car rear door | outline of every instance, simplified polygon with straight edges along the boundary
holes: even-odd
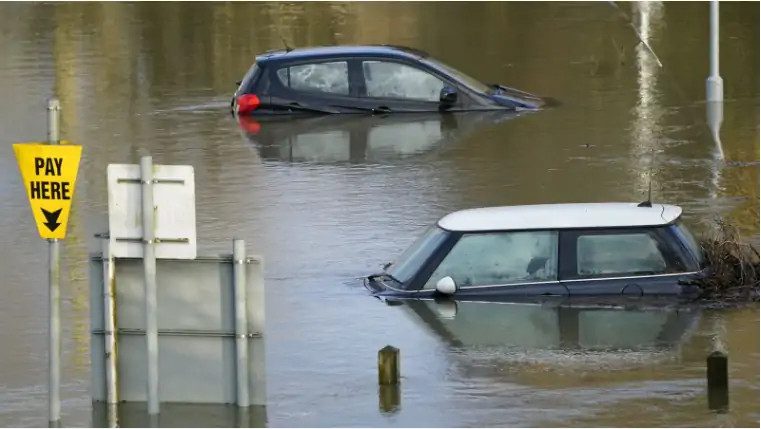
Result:
[[[663,233],[662,228],[620,228],[616,229],[599,229],[569,230],[561,232],[559,254],[560,261],[559,276],[560,280],[568,289],[571,296],[631,295],[636,296],[663,295],[676,295],[682,293],[679,279],[686,275],[687,267]]]
[[[364,110],[357,105],[357,91],[350,78],[350,68],[351,58],[343,57],[294,61],[286,63],[280,63],[270,69],[270,102],[275,113],[291,114],[330,113],[355,113]]]

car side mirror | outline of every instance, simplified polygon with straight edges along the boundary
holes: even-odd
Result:
[[[453,278],[449,276],[445,276],[436,283],[436,290],[440,293],[446,295],[451,295],[455,294],[457,290],[457,286]]]
[[[440,92],[440,100],[439,100],[441,108],[448,108],[455,104],[458,100],[458,96],[457,91],[453,88],[444,86]]]

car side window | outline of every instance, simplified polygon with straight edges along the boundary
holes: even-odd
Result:
[[[462,236],[426,282],[423,289],[434,289],[437,282],[443,277],[451,276],[459,287],[494,285],[504,285],[557,280],[557,258],[558,234],[552,231],[531,231],[529,232],[510,232],[467,234]]]
[[[663,254],[655,238],[647,232],[634,232],[630,233],[579,235],[576,242],[576,252],[577,256],[575,277],[580,278],[589,277],[664,274],[679,271],[679,267]]]
[[[415,100],[423,101],[438,102],[441,90],[444,86],[444,82],[434,75],[415,67],[395,62],[379,61],[363,61],[363,69],[367,95],[369,97]]]
[[[300,64],[282,68],[276,71],[278,78],[284,86],[296,91],[317,92],[340,95],[349,95],[349,83],[348,64],[345,60],[338,62],[328,62],[308,64]]]

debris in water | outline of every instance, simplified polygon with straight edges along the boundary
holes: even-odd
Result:
[[[701,246],[711,268],[710,276],[691,282],[700,288],[700,293],[698,299],[716,301],[724,303],[735,302],[754,302],[759,300],[759,252],[753,245],[740,241],[738,230],[722,218],[717,218],[715,222],[717,227],[715,233],[701,240]]]

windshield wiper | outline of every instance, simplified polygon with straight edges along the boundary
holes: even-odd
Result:
[[[368,280],[372,281],[377,278],[382,277],[388,278],[399,284],[403,284],[403,283],[392,275],[386,272],[381,272],[383,273],[378,273],[367,276]]]
[[[537,100],[542,100],[543,98],[535,94],[534,94],[514,88],[498,84],[491,84],[491,87],[501,93],[507,94],[511,94],[517,97],[523,97],[528,99]]]

